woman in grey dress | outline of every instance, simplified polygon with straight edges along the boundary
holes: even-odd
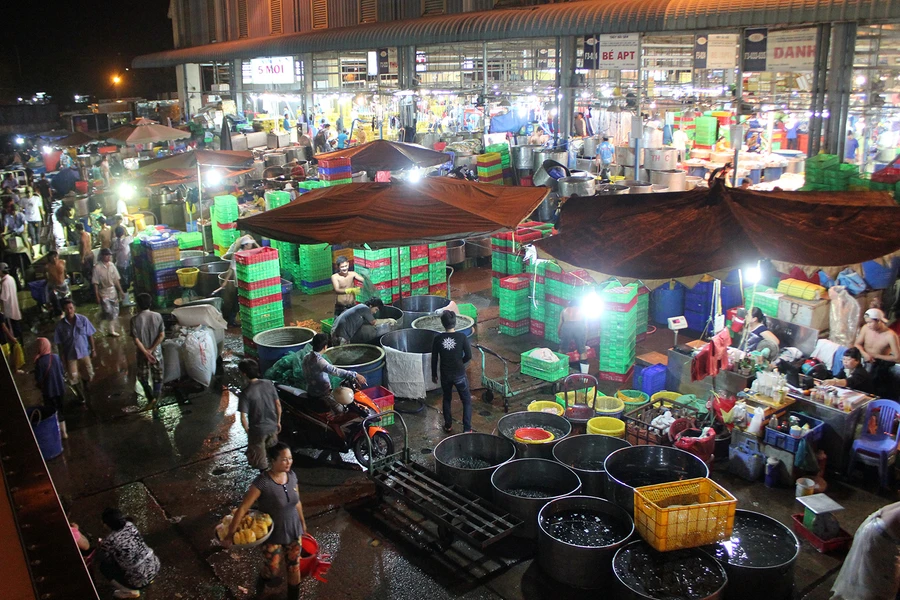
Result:
[[[278,443],[266,450],[271,466],[253,481],[234,517],[223,545],[229,547],[241,521],[255,503],[261,512],[269,514],[273,519],[272,534],[262,548],[266,561],[261,577],[274,585],[283,557],[287,567],[288,589],[288,600],[295,600],[299,598],[301,544],[299,540],[306,528],[299,492],[297,476],[291,469],[293,459],[289,446],[283,443]]]

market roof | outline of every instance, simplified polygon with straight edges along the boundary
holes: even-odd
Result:
[[[434,16],[275,36],[266,36],[178,49],[139,56],[133,60],[133,68],[166,67],[189,63],[284,55],[341,50],[371,50],[381,47],[424,45],[476,41],[615,33],[688,31],[756,26],[793,26],[842,21],[869,23],[900,19],[900,0],[735,0],[725,3],[715,0],[594,0],[586,1]]]

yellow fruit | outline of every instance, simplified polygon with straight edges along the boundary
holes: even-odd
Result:
[[[242,536],[240,530],[233,535],[233,542],[235,545],[239,545],[243,544]]]
[[[264,513],[264,514],[261,515],[265,522],[267,527],[271,527],[273,523],[273,521],[270,515]]]
[[[252,529],[247,529],[245,530],[244,530],[246,542],[244,543],[251,543],[255,542],[257,538],[255,534]]]

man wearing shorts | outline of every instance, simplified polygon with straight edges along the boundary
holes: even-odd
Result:
[[[163,368],[161,344],[165,337],[163,320],[160,314],[150,310],[152,303],[152,298],[149,294],[143,293],[136,297],[139,313],[132,318],[130,326],[131,334],[137,349],[137,377],[145,392],[150,407],[154,408],[159,399],[163,378]]]
[[[576,300],[572,300],[566,308],[561,312],[558,332],[559,340],[559,352],[566,354],[574,347],[579,354],[579,365],[582,373],[588,373],[588,363],[587,353],[589,349],[586,343],[586,324]]]
[[[70,383],[83,403],[86,399],[87,388],[94,375],[92,360],[96,353],[93,336],[96,331],[94,327],[88,319],[82,315],[76,313],[75,306],[71,299],[64,299],[61,303],[63,314],[55,329],[53,342],[58,345],[59,355],[66,367]]]

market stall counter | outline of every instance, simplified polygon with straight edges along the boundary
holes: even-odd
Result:
[[[844,390],[844,400],[852,407],[850,411],[843,410],[836,406],[827,406],[823,402],[801,394],[790,393],[789,396],[796,400],[795,410],[802,411],[815,418],[824,421],[825,426],[822,437],[818,442],[818,448],[824,451],[827,455],[829,468],[841,472],[845,471],[848,464],[852,444],[856,436],[856,430],[869,402],[876,399],[872,396],[853,390]]]

